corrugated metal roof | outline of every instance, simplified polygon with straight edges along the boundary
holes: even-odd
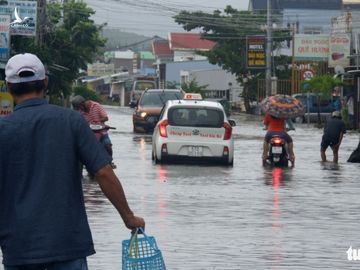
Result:
[[[139,53],[140,59],[145,60],[154,60],[155,58],[155,57],[152,52],[146,51],[140,51]]]
[[[114,58],[119,59],[133,59],[134,57],[134,52],[130,50],[126,51],[115,51],[114,56]]]
[[[173,50],[208,50],[212,49],[215,45],[215,43],[211,41],[203,39],[201,39],[201,35],[197,33],[170,33],[169,35],[169,39],[170,49]]]
[[[153,52],[156,56],[161,57],[167,57],[167,56],[171,57],[173,56],[173,52],[170,50],[169,43],[167,40],[154,40],[152,44]]]

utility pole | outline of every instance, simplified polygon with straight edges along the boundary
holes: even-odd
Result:
[[[266,53],[266,80],[265,78],[266,84],[266,96],[270,96],[271,94],[271,70],[272,62],[271,64],[272,44],[272,27],[271,8],[271,0],[267,0],[267,28],[266,26],[267,34]]]
[[[37,20],[36,39],[36,44],[41,47],[42,46],[44,42],[44,38],[46,22],[46,0],[37,0]]]

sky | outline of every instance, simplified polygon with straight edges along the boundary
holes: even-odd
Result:
[[[194,11],[199,10],[210,13],[217,9],[223,10],[228,4],[239,10],[248,10],[248,0],[164,0],[85,0],[84,2],[96,12],[92,18],[97,24],[107,23],[107,28],[116,29],[126,32],[134,33],[150,37],[157,35],[166,38],[169,32],[184,32],[181,26],[174,22],[173,16],[177,14],[182,10]]]

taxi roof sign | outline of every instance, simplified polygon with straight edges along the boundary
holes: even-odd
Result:
[[[182,98],[185,100],[202,100],[202,97],[200,93],[185,93],[184,97]]]

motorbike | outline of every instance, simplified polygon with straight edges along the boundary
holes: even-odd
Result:
[[[116,129],[115,127],[107,126],[109,125],[99,124],[90,124],[89,126],[92,131],[94,132],[96,138],[100,143],[100,141],[102,134],[103,131],[106,131],[110,129]],[[112,157],[112,150],[107,148],[103,143],[104,148]],[[111,165],[114,170],[116,167],[116,166],[112,161]],[[88,174],[89,175],[91,179],[92,178],[95,176],[90,173],[89,171]]]
[[[279,136],[275,136],[271,138],[270,143],[268,158],[265,162],[267,164],[276,167],[288,167],[289,160],[289,156],[287,150],[286,142],[285,139],[284,139]]]
[[[110,129],[116,129],[115,127],[107,126],[109,125],[99,124],[89,124],[90,128],[94,133],[98,141],[100,141],[101,136],[103,131],[106,131]]]

